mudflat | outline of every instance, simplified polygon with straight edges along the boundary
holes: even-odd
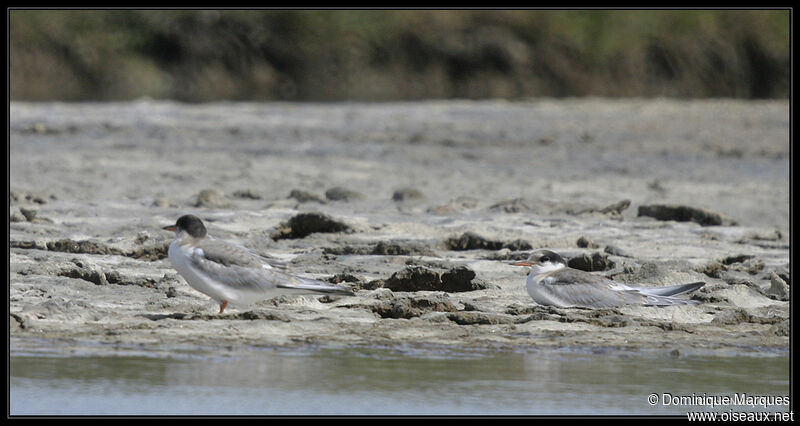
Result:
[[[789,350],[789,108],[788,101],[537,99],[524,102],[484,101],[442,101],[399,103],[229,103],[185,104],[145,100],[125,103],[11,103],[10,119],[10,327],[12,351],[44,346],[60,351],[100,354],[129,349],[161,351],[269,346],[434,345],[456,348],[606,348],[755,355]],[[174,235],[160,229],[188,212],[203,219],[211,235],[234,241],[287,262],[294,273],[350,286],[356,296],[291,295],[229,308],[220,316],[213,301],[189,287],[171,266],[165,252]],[[659,307],[631,306],[598,310],[538,306],[525,292],[526,269],[510,265],[537,247],[560,252],[575,267],[642,287],[704,281],[707,285],[690,296],[698,305]]]

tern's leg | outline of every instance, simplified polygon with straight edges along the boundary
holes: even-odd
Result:
[[[222,314],[224,310],[227,306],[228,305],[228,301],[227,300],[223,300],[220,304],[220,309],[219,314]]]

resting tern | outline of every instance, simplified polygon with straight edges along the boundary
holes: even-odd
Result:
[[[543,305],[562,307],[604,308],[628,305],[663,306],[697,304],[697,301],[673,297],[674,296],[694,291],[706,284],[702,282],[661,287],[631,287],[622,283],[583,271],[568,267],[566,261],[558,254],[549,250],[535,250],[527,260],[514,263],[515,266],[526,266],[530,268],[526,285],[527,291],[536,303]]]

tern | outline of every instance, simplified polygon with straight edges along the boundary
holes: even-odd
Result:
[[[628,305],[662,306],[699,304],[699,301],[674,297],[683,294],[692,292],[704,286],[704,282],[658,287],[632,287],[613,280],[569,267],[561,255],[549,250],[535,250],[527,260],[514,263],[515,266],[526,266],[530,268],[526,284],[527,292],[535,302],[541,305],[563,307],[604,308]]]
[[[259,254],[245,247],[209,236],[203,222],[195,215],[184,215],[177,220],[176,224],[164,227],[163,229],[175,232],[175,240],[169,245],[168,256],[173,266],[191,287],[215,300],[220,306],[221,315],[229,303],[243,305],[287,293],[331,293],[349,295],[355,295],[352,291],[344,287],[308,278],[296,276],[289,272],[286,264]]]

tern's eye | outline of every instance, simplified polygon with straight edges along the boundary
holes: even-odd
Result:
[[[543,262],[549,262],[551,260],[549,256],[545,255],[544,255],[540,257],[540,261]]]

